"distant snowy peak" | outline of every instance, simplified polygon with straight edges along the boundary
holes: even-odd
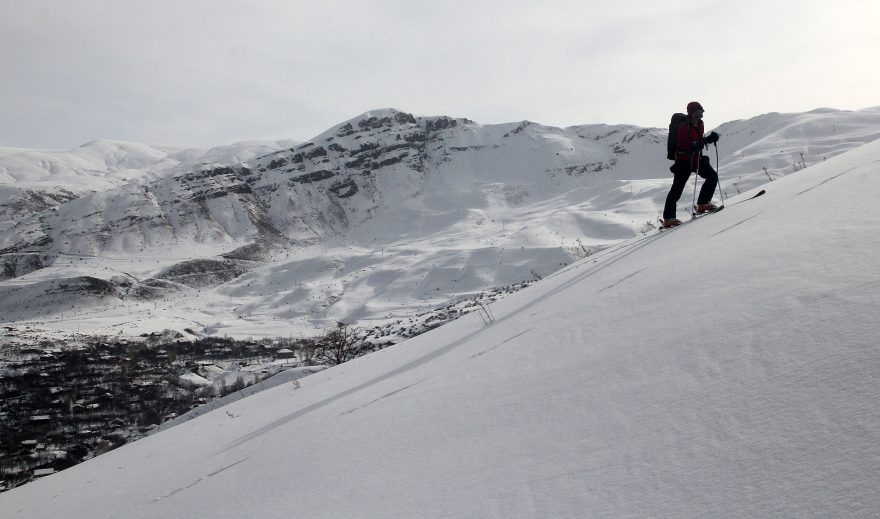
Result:
[[[97,190],[115,186],[133,179],[153,168],[165,166],[169,167],[177,163],[168,157],[173,150],[141,144],[116,141],[93,141],[74,149],[61,151],[43,150],[23,150],[0,157],[0,184],[12,184],[23,188],[46,187],[41,182],[49,182],[79,190]]]
[[[717,146],[722,152],[722,167],[759,174],[766,170],[769,177],[778,178],[851,150],[880,138],[880,106],[856,111],[849,111],[823,108],[804,113],[768,113],[746,120],[731,121],[721,125],[716,129],[722,137]]]
[[[5,148],[0,151],[0,186],[41,189],[60,186],[81,192],[108,189],[148,175],[152,177],[177,167],[192,167],[204,162],[240,163],[296,143],[292,140],[274,141],[249,141],[207,149],[186,149],[167,146],[157,146],[123,141],[95,140],[69,150],[48,150]]]
[[[279,150],[286,149],[298,145],[299,141],[286,139],[277,141],[244,141],[228,145],[219,146],[208,149],[186,149],[173,153],[170,157],[180,162],[182,166],[196,167],[200,164],[213,163],[220,163],[230,165],[239,165],[252,160],[257,157],[263,156]]]

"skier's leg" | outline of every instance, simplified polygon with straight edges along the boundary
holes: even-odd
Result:
[[[687,162],[678,161],[670,170],[674,173],[674,180],[665,203],[663,215],[664,220],[676,218],[676,206],[681,196],[690,176],[690,172]]]
[[[706,204],[710,202],[714,194],[718,181],[718,177],[717,173],[711,165],[708,157],[702,157],[699,166],[698,172],[699,176],[705,179],[700,191],[697,201],[698,204]]]

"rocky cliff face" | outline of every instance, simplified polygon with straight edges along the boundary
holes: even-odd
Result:
[[[71,192],[47,193],[29,192],[27,198],[4,205],[9,220],[18,220],[15,225],[0,231],[2,254],[55,250],[67,253],[98,253],[109,250],[129,250],[168,245],[169,241],[184,242],[188,240],[245,242],[281,238],[310,241],[343,230],[379,203],[383,171],[421,177],[424,168],[419,159],[426,132],[410,114],[396,113],[380,117],[372,116],[344,125],[330,135],[302,145],[263,156],[253,161],[253,166],[206,163],[192,170],[180,170],[156,180],[129,184],[118,188],[81,197]],[[410,184],[419,185],[418,178]]]
[[[80,197],[66,190],[53,195],[29,193],[30,203],[20,202],[6,206],[20,221],[0,232],[0,254],[8,255],[4,277],[22,274],[47,262],[21,261],[22,254],[100,254],[106,252],[133,252],[172,246],[186,246],[187,242],[216,242],[235,255],[263,250],[268,242],[314,243],[331,234],[342,232],[372,215],[381,204],[415,195],[425,184],[424,150],[429,135],[458,124],[454,119],[441,118],[418,121],[412,115],[393,111],[385,111],[346,123],[311,142],[253,159],[252,166],[206,163],[193,170],[176,172],[152,181],[127,184],[119,188]]]

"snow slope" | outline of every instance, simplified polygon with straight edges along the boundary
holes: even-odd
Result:
[[[880,348],[880,330],[876,318],[880,289],[877,199],[880,194],[880,140],[768,184],[765,196],[742,202],[752,191],[730,199],[726,210],[671,231],[634,238],[578,262],[493,305],[494,323],[487,326],[474,314],[401,344],[261,393],[0,496],[0,516],[13,518],[294,517],[555,517],[875,517],[880,507]]]

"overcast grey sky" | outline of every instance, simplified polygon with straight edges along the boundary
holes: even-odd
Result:
[[[98,138],[180,146],[205,147],[255,139],[308,139],[341,122],[371,109],[393,107],[419,115],[463,116],[485,124],[529,120],[555,126],[595,123],[624,123],[661,127],[691,99],[703,102],[708,127],[769,112],[805,111],[820,107],[856,109],[880,105],[880,4],[874,0],[738,0],[734,1],[626,0],[523,1],[513,0],[349,0],[345,1],[249,0],[0,0],[0,146],[73,147]]]

